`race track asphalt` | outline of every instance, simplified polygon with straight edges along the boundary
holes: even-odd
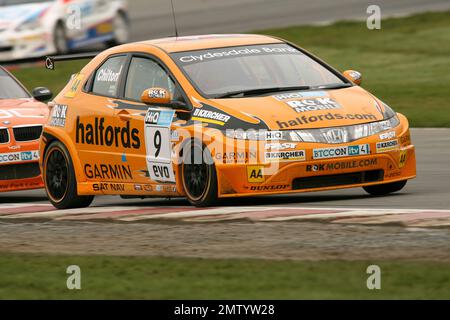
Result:
[[[307,24],[322,24],[340,20],[361,20],[366,19],[368,15],[366,12],[369,5],[380,5],[382,17],[399,16],[428,11],[450,10],[450,1],[446,0],[320,0],[313,1],[307,0],[202,0],[174,0],[177,22],[180,35],[193,35],[198,34],[250,32],[256,30]],[[168,0],[130,0],[130,12],[132,23],[132,40],[136,41],[174,35],[173,21],[170,3]]]
[[[282,196],[258,197],[258,205],[265,206],[293,206],[331,208],[343,207],[348,208],[391,208],[396,209],[400,208],[417,209],[450,209],[450,129],[412,129],[412,138],[416,148],[418,178],[410,181],[402,192],[384,197],[372,197],[368,195],[361,189],[350,189]],[[185,206],[189,204],[184,199],[172,200],[150,199],[142,200],[124,200],[114,196],[102,196],[95,199],[94,206],[108,206],[126,204],[140,206],[148,206],[153,204],[166,205]],[[17,192],[0,194],[0,204],[15,203],[47,203],[44,192],[40,190]],[[255,198],[226,200],[224,206],[242,206],[255,205]]]

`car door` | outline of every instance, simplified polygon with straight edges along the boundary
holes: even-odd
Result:
[[[132,129],[125,124],[118,126],[116,119],[116,105],[128,56],[124,54],[109,56],[96,70],[90,77],[82,97],[77,99],[77,113],[72,136],[77,147],[78,154],[88,181],[101,183],[106,182],[120,183],[131,177],[131,172],[128,166],[122,162],[121,156],[126,148],[130,148],[134,145],[131,141]],[[104,185],[96,184],[93,191],[109,191],[102,189]]]
[[[146,89],[156,87],[168,90],[172,97],[177,96],[180,91],[167,70],[159,61],[148,56],[135,54],[131,57],[123,90],[123,98],[116,112],[116,118],[119,123],[130,121],[132,128],[138,128],[140,137],[139,148],[127,149],[122,158],[133,166],[134,182],[160,184],[175,184],[175,179],[171,162],[172,153],[171,126],[174,115],[174,110],[158,106],[150,107],[140,102],[142,94]],[[152,115],[161,120],[154,123],[147,121]]]

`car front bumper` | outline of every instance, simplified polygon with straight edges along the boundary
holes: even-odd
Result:
[[[231,197],[261,195],[298,193],[303,192],[322,191],[382,184],[412,179],[416,177],[416,164],[415,147],[408,143],[388,152],[376,153],[375,144],[371,144],[372,153],[365,155],[315,160],[311,158],[312,149],[306,149],[306,157],[305,161],[280,162],[276,164],[260,163],[216,163],[218,181],[219,197]]]

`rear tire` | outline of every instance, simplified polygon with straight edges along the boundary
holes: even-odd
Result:
[[[214,205],[217,201],[218,195],[217,176],[215,166],[210,153],[208,149],[199,142],[194,140],[184,147],[183,162],[181,166],[182,174],[182,183],[188,199],[191,204],[198,207],[204,207]]]
[[[362,187],[368,193],[375,196],[381,196],[385,195],[399,191],[403,189],[407,183],[407,180],[403,181],[402,181],[384,184],[378,185]]]
[[[69,153],[63,144],[58,141],[54,141],[49,146],[44,156],[43,167],[43,177],[45,184],[45,188],[50,201],[55,207],[59,209],[79,208],[88,207],[92,202],[95,196],[79,196],[77,193],[77,184],[72,162]]]

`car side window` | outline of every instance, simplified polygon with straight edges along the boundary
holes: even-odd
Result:
[[[118,92],[119,86],[120,77],[124,69],[124,65],[126,60],[126,56],[116,56],[108,59],[103,64],[96,72],[93,83],[92,92],[100,95],[112,97],[116,97]]]
[[[151,59],[139,57],[133,57],[131,61],[126,82],[125,91],[125,98],[136,101],[140,101],[143,91],[149,88],[156,87],[163,88],[169,91],[172,97],[174,97],[175,89],[175,84],[165,70],[157,63]]]

